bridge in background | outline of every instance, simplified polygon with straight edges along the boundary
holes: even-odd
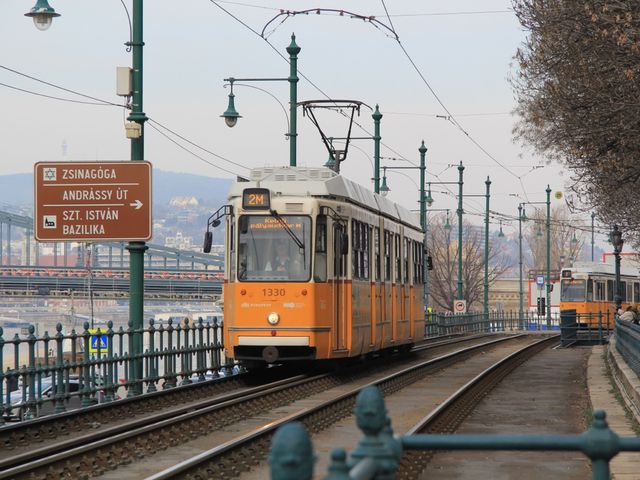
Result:
[[[126,242],[36,242],[33,236],[34,228],[33,218],[18,214],[0,211],[0,290],[3,294],[72,295],[96,294],[102,296],[127,296],[129,283],[129,255]],[[189,296],[206,297],[220,295],[224,262],[222,252],[208,254],[147,243],[148,249],[145,254],[145,296],[163,297],[168,296],[172,298]],[[22,232],[16,236],[15,228]]]

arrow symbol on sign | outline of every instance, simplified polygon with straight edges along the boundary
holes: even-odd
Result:
[[[136,200],[135,202],[129,204],[130,206],[135,207],[136,210],[140,209],[143,205],[143,204],[140,200]]]

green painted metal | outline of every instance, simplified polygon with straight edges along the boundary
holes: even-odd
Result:
[[[518,213],[519,241],[518,245],[519,251],[519,315],[522,320],[524,317],[524,309],[523,304],[524,300],[523,277],[523,263],[522,240],[522,231],[523,211],[524,207],[521,202],[518,206]]]
[[[271,478],[282,480],[311,480],[313,476],[313,465],[315,460],[311,440],[307,431],[301,423],[297,422],[291,422],[281,427],[274,436],[271,449],[268,458],[271,474]]]
[[[551,215],[550,204],[550,198],[551,190],[548,184],[546,191],[546,283],[546,312],[547,328],[550,328],[551,324],[551,288],[552,284],[550,272],[551,258],[550,260],[551,246],[551,236],[550,219]]]
[[[485,183],[486,185],[486,201],[485,224],[485,237],[484,260],[484,285],[483,310],[486,318],[488,318],[489,308],[489,274],[488,276],[489,269],[489,223],[490,201],[490,190],[491,182],[488,176]]]
[[[381,140],[380,127],[380,123],[383,116],[379,111],[379,107],[376,103],[375,111],[372,115],[374,122],[374,134],[373,138],[374,142],[374,193],[380,193],[380,146]]]
[[[290,143],[290,166],[297,166],[297,161],[296,157],[297,153],[297,86],[299,79],[297,75],[297,56],[302,49],[295,43],[295,35],[292,34],[290,44],[286,49],[289,54],[290,72],[288,79],[290,86],[290,135],[289,139]]]
[[[461,160],[458,167],[459,177],[458,186],[459,184],[458,207],[457,211],[458,217],[458,265],[457,288],[457,295],[456,299],[460,300],[464,299],[463,292],[463,270],[462,266],[463,258],[462,259],[463,251],[462,245],[463,239],[463,177],[464,167]]]
[[[326,480],[394,479],[404,450],[469,450],[546,451],[580,451],[592,461],[592,480],[610,480],[609,462],[620,452],[640,451],[640,436],[620,437],[608,427],[605,411],[595,411],[592,426],[582,435],[516,435],[426,434],[406,435],[394,438],[382,394],[376,386],[364,387],[357,397],[355,411],[357,425],[363,433],[363,437],[352,452],[345,465],[346,453],[343,449],[333,450]],[[304,427],[298,423],[291,423],[283,426],[275,433],[269,458],[272,480],[310,480],[313,475],[312,467],[315,460],[311,443]]]
[[[122,326],[114,332],[112,321],[92,334],[86,322],[81,333],[74,331],[64,334],[62,324],[56,324],[56,334],[51,338],[46,331],[41,337],[36,336],[34,326],[30,325],[25,336],[15,335],[12,339],[6,340],[0,327],[0,421],[33,418],[43,414],[62,413],[69,408],[86,407],[96,403],[109,402],[125,396],[133,396],[144,389],[147,394],[161,388],[166,389],[191,382],[195,375],[201,382],[210,371],[214,379],[224,367],[226,374],[232,374],[231,365],[221,364],[222,338],[222,318],[214,317],[212,322],[204,323],[202,319],[174,327],[173,320],[169,319],[166,325],[156,326],[153,320],[149,320],[148,328],[135,332],[131,323],[125,331]],[[147,350],[139,356],[135,354],[133,341],[135,333],[140,333]],[[106,349],[96,342],[96,349],[90,348],[93,335],[106,335]],[[143,366],[142,376],[137,377],[132,373],[138,359]],[[13,361],[6,361],[13,355]]]
[[[129,314],[134,332],[132,342],[134,359],[130,375],[135,387],[132,391],[136,394],[142,393],[142,383],[137,381],[142,379],[143,366],[142,361],[143,345],[142,341],[144,292],[144,254],[147,249],[145,242],[129,242],[128,249],[130,256],[130,295]],[[133,0],[132,21],[132,41],[130,45],[132,49],[132,92],[131,112],[127,120],[140,124],[140,138],[131,138],[131,161],[144,161],[144,124],[148,119],[143,110],[143,0]]]
[[[429,272],[427,264],[428,246],[428,233],[427,210],[428,202],[431,197],[430,187],[428,199],[425,194],[426,168],[426,155],[427,149],[423,139],[418,150],[420,155],[420,219],[424,234],[423,257],[422,267],[423,271],[423,301],[425,316],[425,320],[427,315],[429,304]]]
[[[243,118],[239,114],[236,109],[234,100],[235,96],[232,92],[229,95],[228,106],[224,113],[220,116],[231,120],[226,123],[229,125],[234,125],[238,118]],[[230,81],[231,89],[233,86],[233,81]]]

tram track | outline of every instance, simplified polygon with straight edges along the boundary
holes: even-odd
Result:
[[[0,469],[6,467],[6,458],[15,457],[28,450],[32,450],[35,444],[46,444],[53,441],[59,442],[62,437],[72,438],[97,429],[108,429],[122,423],[124,419],[133,419],[148,415],[154,412],[170,411],[173,416],[198,407],[199,403],[210,399],[232,392],[248,391],[255,387],[291,377],[292,370],[285,368],[280,369],[271,369],[261,372],[262,378],[257,379],[250,372],[227,377],[222,377],[195,384],[155,392],[86,408],[70,410],[61,414],[49,415],[26,421],[6,424],[0,428]],[[425,340],[414,347],[414,352],[436,348],[461,342],[469,342],[484,335],[463,337],[454,335],[448,335]],[[176,411],[176,405],[183,408]]]
[[[493,364],[468,382],[413,426],[405,435],[424,434],[449,434],[454,433],[462,423],[473,411],[486,395],[498,385],[507,375],[548,346],[550,342],[556,342],[558,337],[553,336],[524,347]],[[403,456],[395,478],[401,480],[410,480],[418,477],[436,452],[425,450],[406,450]]]
[[[70,441],[46,447],[4,460],[0,465],[0,478],[13,478],[27,476],[34,478],[72,477],[77,478],[88,477],[87,472],[97,473],[109,471],[120,465],[132,462],[141,457],[206,434],[251,415],[260,415],[261,411],[291,402],[297,399],[327,390],[330,386],[346,380],[334,374],[324,374],[313,377],[296,379],[288,385],[285,381],[273,388],[263,387],[262,391],[248,394],[227,395],[200,407],[191,406],[186,413],[166,412],[127,422],[109,431],[87,433]],[[479,336],[436,342],[420,347],[434,352],[441,348],[451,348],[451,344],[479,341]],[[457,352],[458,357],[465,349],[470,351],[514,337],[506,337],[472,346]],[[442,364],[451,354],[439,358],[436,363]]]

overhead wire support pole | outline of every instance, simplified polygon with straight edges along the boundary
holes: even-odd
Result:
[[[457,212],[458,216],[458,267],[457,294],[457,300],[463,300],[463,292],[462,269],[462,239],[463,203],[463,177],[464,167],[461,160],[458,167],[459,175],[459,189],[458,208]]]
[[[379,112],[379,107],[376,103],[376,107],[372,117],[374,121],[374,191],[376,193],[380,193],[380,141],[381,143],[380,124],[381,118],[384,116]]]
[[[486,203],[485,226],[485,237],[484,260],[484,296],[483,300],[484,306],[483,310],[485,321],[488,321],[489,311],[489,234],[489,222],[490,200],[490,191],[491,181],[488,176],[485,183],[486,185]]]
[[[143,365],[142,355],[143,351],[144,305],[144,254],[148,248],[145,242],[129,242],[127,247],[130,257],[129,317],[133,335],[130,353],[132,357],[130,373],[130,377],[133,387],[129,389],[128,396],[134,396],[142,393]],[[131,139],[131,161],[144,161],[144,124],[147,119],[143,109],[143,0],[133,0],[132,23],[132,84],[133,88],[131,110],[128,120],[140,124],[140,137]]]
[[[522,243],[522,231],[523,211],[524,207],[521,202],[518,207],[518,214],[519,236],[519,281],[519,318],[522,323],[523,329],[525,325],[523,302],[524,297],[523,284],[523,266]]]
[[[550,199],[551,189],[548,184],[546,191],[546,315],[547,329],[551,329],[551,304],[550,300],[551,290],[550,266],[551,262],[550,257],[551,235],[550,222],[550,217],[551,213],[550,208]]]

